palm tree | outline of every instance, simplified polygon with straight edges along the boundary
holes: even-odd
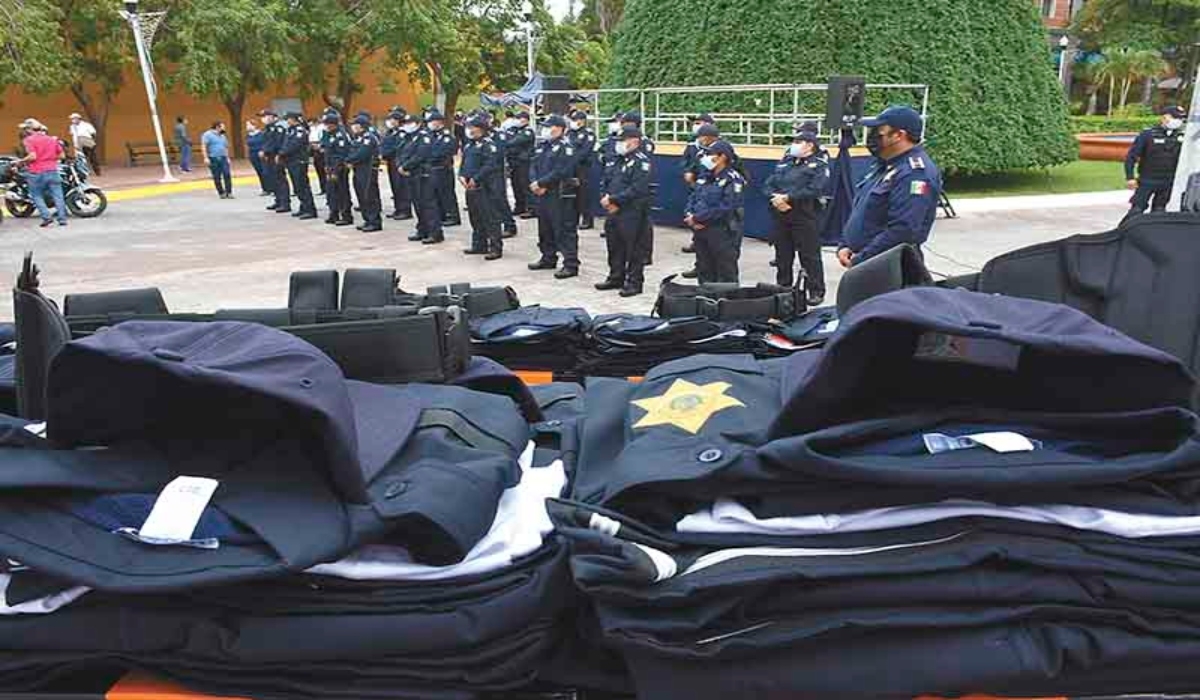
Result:
[[[1103,67],[1106,61],[1103,57],[1097,57],[1085,62],[1075,62],[1074,67],[1075,79],[1085,86],[1085,94],[1087,98],[1086,109],[1086,114],[1090,116],[1097,114],[1099,93],[1104,83],[1105,77],[1103,71]]]
[[[1117,93],[1118,81],[1124,86],[1132,81],[1135,51],[1127,47],[1121,47],[1104,52],[1105,60],[1100,70],[1101,79],[1107,80],[1109,85],[1109,91],[1107,103],[1107,112],[1112,115],[1114,109],[1114,100]],[[1123,98],[1127,96],[1128,88],[1125,86]],[[1123,99],[1121,105],[1125,104]]]
[[[1134,80],[1145,80],[1148,89],[1151,81],[1164,75],[1168,69],[1168,64],[1163,58],[1160,52],[1152,50],[1138,50],[1131,56],[1131,73],[1122,93],[1122,107],[1126,104],[1129,90]],[[1147,88],[1146,93],[1150,93]]]

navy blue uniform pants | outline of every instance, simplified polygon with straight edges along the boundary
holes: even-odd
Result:
[[[641,287],[644,282],[644,237],[646,220],[649,216],[649,202],[637,202],[627,204],[614,214],[609,214],[605,220],[605,240],[607,248],[609,269],[608,280],[634,287]]]
[[[1160,212],[1165,211],[1172,195],[1173,183],[1139,182],[1138,186],[1130,200],[1130,209],[1124,218],[1125,220],[1143,213],[1149,208],[1153,212]]]
[[[301,214],[316,214],[316,208],[308,175],[308,163],[302,161],[287,164],[287,170],[294,190],[299,201],[299,210]]]
[[[377,169],[373,163],[365,163],[354,166],[353,172],[355,191],[364,223],[364,226],[371,227],[382,226],[381,220],[382,214]]]
[[[783,213],[773,210],[773,215],[775,226],[773,240],[775,248],[777,285],[790,287],[798,282],[794,273],[794,264],[798,253],[806,294],[823,296],[825,292],[824,272],[816,217],[813,212],[800,210],[802,205],[795,205],[790,211]]]
[[[275,202],[275,207],[276,211],[290,211],[291,206],[290,204],[291,194],[287,174],[287,169],[281,158],[277,156],[272,158],[270,167],[273,171]]]
[[[573,197],[564,197],[562,187],[556,187],[548,190],[544,195],[536,197],[538,224],[538,246],[543,261],[557,261],[560,254],[562,257],[562,268],[567,269],[579,269],[578,248],[578,237]]]
[[[695,231],[696,267],[699,283],[737,283],[739,279],[739,263],[741,244],[741,233],[737,228],[730,226],[726,221],[712,222],[704,228]]]
[[[471,244],[471,248],[478,251],[501,252],[502,248],[500,222],[495,210],[494,197],[489,188],[483,186],[465,190],[469,218],[473,232]]]
[[[340,221],[353,221],[349,191],[348,171],[345,165],[338,164],[331,167],[327,170],[327,186],[326,193],[329,203],[329,221],[335,222]]]
[[[418,224],[417,229],[423,239],[440,241],[444,239],[442,224],[441,211],[437,195],[436,174],[427,171],[411,180],[415,187],[414,193],[416,197]]]

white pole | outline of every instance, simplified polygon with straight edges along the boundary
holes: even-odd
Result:
[[[164,174],[160,182],[175,182],[179,181],[171,173],[156,104],[156,100],[151,79],[150,68],[142,35],[140,19],[137,13],[127,13],[134,34],[136,51],[137,51],[152,120]]]
[[[533,79],[535,71],[535,51],[534,24],[531,16],[527,16],[526,30],[527,46],[527,75],[530,80]]]
[[[1185,128],[1185,140],[1176,171],[1172,199],[1182,210],[1182,199],[1187,187],[1189,176],[1200,171],[1200,89],[1194,89],[1193,98]],[[1196,81],[1192,85],[1200,85],[1200,65],[1197,66]]]

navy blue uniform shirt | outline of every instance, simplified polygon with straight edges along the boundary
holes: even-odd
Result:
[[[576,161],[576,153],[574,148],[564,136],[558,139],[539,142],[535,150],[530,171],[530,180],[545,188],[551,188],[557,186],[564,179],[572,176]]]
[[[859,184],[853,208],[842,235],[841,246],[854,251],[853,262],[858,263],[902,244],[920,245],[927,240],[936,216],[941,187],[941,174],[922,146],[918,145],[906,153],[875,164],[867,177]]]
[[[499,149],[490,137],[486,137],[476,140],[468,140],[463,148],[463,156],[459,172],[460,177],[471,179],[477,183],[485,182],[495,176],[502,166],[502,157]]]
[[[691,215],[696,223],[704,224],[708,227],[729,225],[731,217],[743,206],[745,181],[741,174],[732,168],[728,167],[718,173],[708,171],[697,179],[686,206],[686,213]]]

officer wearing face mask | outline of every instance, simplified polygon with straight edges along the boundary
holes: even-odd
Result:
[[[1165,211],[1171,197],[1175,174],[1183,145],[1186,112],[1179,106],[1165,108],[1162,112],[1160,124],[1140,133],[1129,150],[1125,164],[1128,188],[1135,190],[1130,202],[1131,208],[1122,221],[1144,213],[1148,207],[1154,212]]]
[[[562,255],[562,267],[554,274],[557,279],[571,278],[579,275],[578,234],[575,226],[576,218],[573,203],[564,197],[565,180],[572,178],[577,161],[574,148],[565,137],[567,122],[562,116],[553,114],[544,121],[540,140],[536,147],[530,169],[530,192],[536,197],[540,259],[527,267],[532,270],[556,269],[558,256]]]
[[[502,157],[498,148],[488,133],[488,121],[485,117],[476,115],[464,122],[464,137],[468,140],[463,148],[463,157],[459,172],[459,179],[464,188],[472,232],[471,246],[462,252],[469,255],[484,255],[487,261],[502,258],[502,246],[500,220],[495,209],[495,198],[492,190],[496,183],[495,173],[502,167]]]
[[[727,142],[718,140],[709,147],[708,153],[700,159],[706,173],[697,179],[685,209],[684,224],[693,230],[696,249],[696,269],[700,283],[738,283],[742,230],[740,219],[744,198],[745,179],[732,165],[735,157],[734,149]]]
[[[575,150],[577,161],[575,177],[578,181],[575,203],[579,230],[589,230],[595,227],[592,206],[590,174],[597,141],[595,132],[587,126],[587,113],[576,109],[570,115],[571,121],[569,139]]]
[[[456,193],[456,184],[453,168],[453,161],[458,149],[458,142],[451,130],[445,128],[446,120],[440,112],[434,111],[429,114],[427,122],[431,140],[431,178],[436,194],[443,226],[457,226],[462,223]]]
[[[370,117],[365,114],[356,117],[352,125],[352,140],[350,152],[345,161],[352,167],[354,189],[363,219],[363,225],[356,227],[362,232],[377,232],[382,230],[380,193],[378,182],[379,137],[376,132],[372,131]]]
[[[651,203],[652,162],[650,158],[640,147],[641,131],[635,127],[628,127],[620,133],[622,139],[616,146],[618,162],[606,180],[602,193],[601,204],[608,213],[605,223],[609,271],[606,280],[595,285],[596,290],[619,290],[622,298],[642,294],[644,281],[644,260],[639,253],[639,239],[645,227],[643,220],[648,217]]]
[[[700,164],[700,159],[706,152],[706,147],[719,137],[719,132],[716,128],[713,118],[708,113],[701,113],[694,118],[692,124],[692,132],[694,140],[686,146],[682,158],[682,176],[689,188],[693,187],[697,176],[704,170]]]
[[[643,131],[640,149],[649,156],[653,156],[656,149],[655,142],[647,135],[642,127],[643,120],[640,112],[632,111],[621,114],[620,119],[622,131],[631,126]],[[652,218],[647,216],[644,220],[645,227],[639,240],[639,244],[641,248],[641,254],[647,266],[653,265],[654,237],[654,230]]]
[[[935,219],[941,188],[941,176],[939,170],[922,145],[924,122],[918,111],[906,106],[891,106],[874,118],[863,119],[863,124],[869,128],[867,147],[877,160],[867,176],[858,186],[852,211],[842,233],[838,254],[839,264],[849,267],[902,244],[921,245],[927,240]]]
[[[444,242],[444,234],[439,203],[432,170],[433,156],[433,133],[426,127],[419,125],[417,129],[410,134],[410,142],[402,152],[399,166],[402,174],[409,179],[416,209],[417,224],[416,229],[407,239],[411,241],[418,241],[426,245],[438,244]]]
[[[507,156],[509,136],[508,126],[510,125],[511,116],[500,122],[493,116],[484,113],[489,133],[499,152],[499,167],[493,177],[494,182],[490,192],[494,199],[495,209],[503,228],[502,238],[516,237],[518,231],[507,194],[508,170],[508,163]]]
[[[385,131],[381,138],[380,155],[384,162],[393,201],[393,211],[387,216],[394,220],[411,219],[411,203],[408,198],[407,186],[398,170],[398,158],[401,147],[407,136],[402,128],[405,115],[402,111],[392,111],[385,121]]]
[[[775,247],[777,284],[790,287],[797,283],[793,273],[794,260],[799,252],[803,285],[809,306],[818,306],[824,301],[825,285],[819,235],[817,224],[821,207],[820,198],[826,194],[829,181],[829,165],[820,148],[817,134],[802,130],[795,135],[792,144],[765,184],[764,190],[769,199],[775,225],[773,241]]]
[[[514,118],[507,129],[509,136],[506,148],[506,156],[510,171],[510,177],[514,201],[514,211],[521,219],[530,219],[536,216],[530,205],[529,196],[530,172],[530,162],[535,145],[536,138],[533,130],[530,126],[530,114],[526,111],[520,111]]]

